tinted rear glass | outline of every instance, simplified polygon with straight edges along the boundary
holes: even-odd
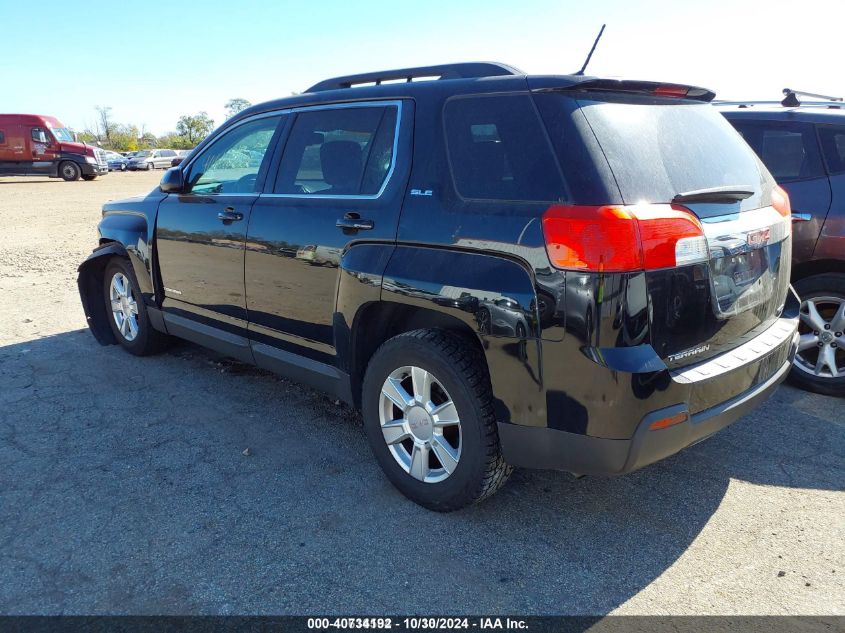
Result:
[[[550,146],[529,95],[510,95],[506,96],[476,96],[451,99],[445,107],[445,125],[450,163],[457,191],[466,199],[521,201],[556,201],[565,199],[565,187]]]
[[[641,202],[668,203],[679,193],[727,185],[749,186],[756,192],[763,192],[769,176],[753,152],[723,116],[707,103],[695,104],[650,100],[635,100],[613,101],[611,96],[607,101],[583,100],[578,101],[604,152],[625,203],[634,204]],[[759,196],[753,196],[745,205],[761,206]]]

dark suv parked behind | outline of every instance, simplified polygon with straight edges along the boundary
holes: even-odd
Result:
[[[840,103],[799,103],[796,97],[787,95],[784,105],[756,102],[723,107],[722,112],[757,153],[776,179],[789,192],[793,213],[793,259],[792,280],[802,301],[800,331],[801,337],[790,380],[803,387],[822,394],[845,396],[845,106]]]
[[[105,204],[98,248],[80,267],[79,286],[88,322],[97,340],[143,356],[161,348],[166,334],[182,337],[318,387],[360,408],[372,450],[390,480],[408,497],[434,510],[452,510],[490,495],[505,481],[512,465],[587,473],[624,473],[652,463],[718,431],[766,398],[788,372],[797,342],[798,301],[789,289],[791,239],[789,201],[745,143],[709,103],[714,94],[701,88],[574,76],[527,76],[499,64],[459,64],[344,77],[321,82],[301,95],[252,107],[226,122],[145,197]]]

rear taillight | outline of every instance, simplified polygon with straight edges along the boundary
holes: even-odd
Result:
[[[780,213],[784,218],[790,218],[791,214],[791,205],[789,197],[785,190],[776,184],[772,192],[772,207]]]
[[[587,206],[552,206],[543,215],[543,228],[547,251],[551,262],[557,268],[566,269],[611,272],[619,272],[668,268],[706,261],[710,258],[707,241],[698,218],[688,209],[680,205],[658,204]]]

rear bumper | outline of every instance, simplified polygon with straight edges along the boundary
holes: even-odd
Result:
[[[640,419],[633,436],[628,439],[611,439],[594,437],[546,427],[532,427],[499,422],[498,431],[505,460],[513,465],[527,468],[561,470],[581,474],[620,474],[633,471],[677,453],[684,448],[704,439],[732,423],[767,400],[789,373],[798,343],[797,323],[796,319],[781,319],[781,327],[790,327],[787,337],[776,349],[752,361],[756,365],[776,357],[780,361],[777,368],[769,377],[743,392],[715,405],[690,415],[684,422],[656,430],[649,429],[655,421],[691,411],[690,401],[652,411]],[[731,370],[705,382],[728,385],[732,379]],[[747,367],[736,367],[733,371],[742,372]]]

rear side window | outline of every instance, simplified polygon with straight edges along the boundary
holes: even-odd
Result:
[[[394,145],[398,120],[398,108],[394,106],[378,107],[351,107],[300,112],[297,116],[284,150],[274,188],[275,193],[294,195],[372,196],[378,194],[387,180],[394,157]]]
[[[5,133],[2,131],[0,131],[0,144],[5,144],[6,142],[5,137]]]
[[[751,121],[733,120],[733,124],[747,142],[755,151],[777,181],[786,182],[817,178],[823,176],[824,172],[814,129],[811,124],[793,123],[782,123],[774,121]]]
[[[821,143],[824,156],[831,174],[836,174],[845,172],[845,128],[829,127],[819,127],[819,136]]]
[[[550,146],[529,96],[525,95],[461,97],[449,100],[445,107],[445,129],[450,164],[457,192],[465,199],[521,201],[558,201],[565,198],[565,188]]]

